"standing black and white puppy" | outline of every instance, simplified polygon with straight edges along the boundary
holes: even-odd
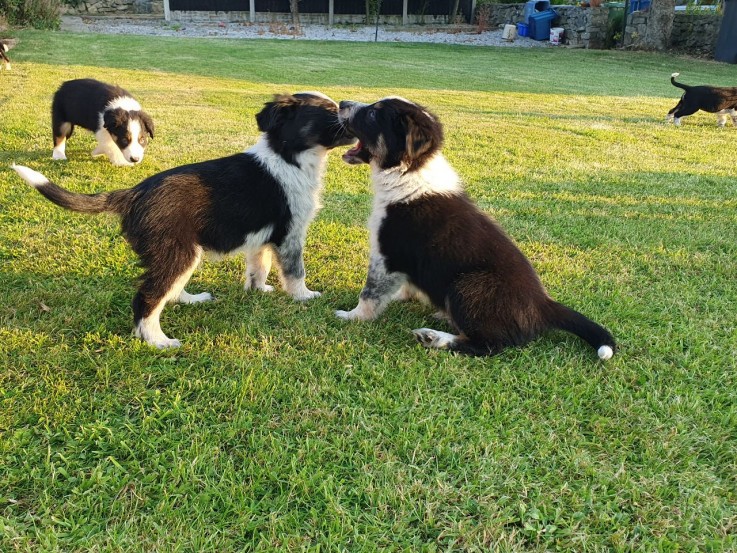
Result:
[[[674,86],[685,90],[676,106],[669,111],[666,117],[666,121],[673,120],[676,126],[680,126],[682,118],[693,114],[700,110],[716,114],[718,127],[724,127],[729,115],[734,125],[737,126],[737,87],[691,86],[680,83],[675,80],[679,73],[672,73],[671,82]]]
[[[97,147],[92,151],[92,156],[105,155],[115,166],[132,166],[142,161],[148,140],[154,136],[154,126],[151,118],[128,92],[118,86],[108,84],[92,79],[78,79],[64,82],[54,95],[51,110],[54,147],[52,157],[56,160],[66,160],[65,145],[77,125],[94,132],[98,143]]]
[[[274,290],[266,282],[271,265],[271,254],[275,253],[283,286],[296,300],[306,300],[320,295],[306,288],[303,251],[307,230],[318,208],[323,176],[329,149],[356,141],[338,122],[336,103],[322,94],[311,92],[274,97],[256,117],[262,136],[254,146],[242,153],[218,159],[177,167],[149,177],[133,188],[90,195],[73,193],[54,184],[41,174],[24,166],[13,166],[19,175],[48,199],[65,208],[84,213],[114,213],[121,216],[123,234],[139,257],[145,271],[139,289],[132,302],[136,335],[157,348],[178,347],[180,342],[165,335],[160,326],[160,314],[167,302],[196,303],[212,299],[209,293],[191,295],[185,291],[185,285],[204,256],[245,253],[247,269],[245,289]]]
[[[337,311],[336,316],[348,320],[371,320],[378,316],[394,297],[407,297],[412,289],[420,290],[438,308],[456,330],[455,334],[424,328],[413,330],[417,338],[425,347],[440,348],[476,355],[494,355],[509,346],[523,345],[550,329],[561,329],[578,335],[596,349],[600,358],[607,359],[614,355],[615,343],[608,331],[579,313],[550,298],[529,261],[497,223],[475,206],[463,190],[458,177],[440,151],[443,141],[442,127],[437,118],[422,107],[402,98],[389,97],[370,105],[353,102],[340,102],[340,120],[360,141],[342,157],[349,163],[366,163],[370,164],[374,193],[373,210],[369,219],[370,256],[367,280],[356,307],[350,311]]]

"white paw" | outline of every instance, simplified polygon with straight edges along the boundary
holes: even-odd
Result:
[[[335,311],[335,315],[340,319],[348,321],[367,321],[372,319],[372,317],[368,317],[357,307],[350,311],[338,310]]]
[[[147,340],[147,343],[159,349],[180,348],[181,344],[180,340],[163,337],[157,339]]]
[[[132,163],[125,160],[114,160],[116,161],[111,160],[111,162],[114,166],[121,167],[131,167],[136,165]]]
[[[305,288],[304,290],[297,293],[293,294],[293,299],[300,301],[304,301],[319,297],[322,294],[319,292],[310,290]]]
[[[340,310],[336,310],[335,313],[336,317],[343,320],[350,321],[356,319],[355,312],[355,310],[350,311]]]
[[[272,292],[276,289],[272,286],[267,284],[257,285],[252,284],[248,279],[244,285],[244,290],[248,291],[252,289],[255,290],[259,290],[263,292]]]
[[[210,301],[214,298],[210,293],[206,292],[201,293],[197,294],[189,294],[185,292],[179,296],[179,302],[185,304],[194,304]]]
[[[449,347],[454,342],[455,336],[451,334],[427,328],[420,328],[412,331],[416,338],[424,347],[442,349]]]
[[[65,153],[54,150],[52,154],[52,159],[55,160],[67,160]]]

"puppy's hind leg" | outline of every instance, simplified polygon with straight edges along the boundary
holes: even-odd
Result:
[[[730,109],[729,112],[730,117],[734,126],[737,127],[737,109]]]
[[[67,122],[54,121],[52,130],[53,134],[54,148],[53,147],[52,158],[54,160],[66,160],[65,147],[66,142],[73,132],[74,126]]]
[[[727,121],[728,115],[731,115],[732,110],[726,109],[720,111],[716,113],[717,121],[717,125],[719,129],[725,127]]]
[[[489,356],[497,354],[501,350],[497,350],[489,346],[484,347],[474,344],[463,334],[456,335],[428,328],[420,328],[412,331],[419,343],[427,348],[438,349],[444,349],[469,355],[480,356]]]
[[[674,119],[674,113],[682,107],[683,103],[682,99],[680,99],[678,103],[668,112],[665,119],[666,123],[667,123]]]
[[[181,346],[179,340],[168,338],[162,330],[160,324],[160,315],[167,302],[179,300],[184,303],[196,303],[202,301],[206,301],[212,297],[208,293],[191,295],[184,291],[185,286],[200,261],[202,252],[199,250],[187,256],[168,256],[170,259],[160,259],[155,266],[151,266],[144,275],[142,283],[132,303],[134,315],[134,328],[135,335],[150,344],[161,349]]]
[[[678,109],[675,110],[673,114],[674,118],[674,123],[677,127],[681,125],[681,119],[684,117],[689,116],[697,112],[699,108],[691,106],[687,107],[682,104],[679,104]]]

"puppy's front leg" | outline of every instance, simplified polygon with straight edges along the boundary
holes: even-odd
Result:
[[[372,320],[379,316],[391,301],[396,293],[406,281],[405,275],[401,273],[390,273],[386,269],[383,259],[378,257],[371,257],[366,284],[360,294],[358,305],[351,311],[339,310],[335,312],[337,317],[346,320],[356,320],[365,321]]]
[[[295,300],[302,301],[321,296],[320,292],[309,290],[305,284],[305,273],[303,257],[303,250],[302,241],[294,239],[290,240],[289,236],[280,247],[276,250],[280,272],[280,277],[283,287]]]
[[[264,246],[246,253],[246,273],[244,289],[254,289],[269,292],[274,290],[273,286],[266,284],[266,282],[271,266],[272,257],[270,247]]]

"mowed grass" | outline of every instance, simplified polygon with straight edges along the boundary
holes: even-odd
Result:
[[[14,70],[0,75],[0,551],[734,551],[737,546],[737,331],[737,209],[734,158],[737,128],[716,129],[714,116],[698,113],[677,129],[662,122],[680,94],[667,80],[677,70],[685,83],[737,84],[736,67],[663,55],[552,49],[496,49],[422,45],[166,39],[25,31],[12,55]],[[258,137],[254,116],[273,93],[318,89],[337,99],[371,101],[392,93],[428,105],[445,123],[447,156],[461,175],[472,197],[504,226],[534,263],[552,295],[610,328],[621,348],[606,364],[577,338],[559,332],[493,358],[469,358],[420,348],[408,331],[419,326],[441,326],[427,306],[395,304],[375,323],[349,325],[334,318],[334,308],[353,308],[365,276],[368,248],[365,222],[372,204],[367,170],[342,164],[339,151],[330,155],[323,209],[309,232],[306,256],[308,286],[324,294],[305,305],[281,293],[244,293],[242,258],[202,266],[188,287],[191,292],[211,291],[218,300],[206,305],[168,307],[161,320],[164,330],[184,343],[178,351],[157,351],[131,337],[131,299],[139,271],[113,217],[76,215],[51,205],[8,169],[12,162],[27,164],[72,190],[90,192],[131,186],[158,170],[242,151]],[[62,80],[90,76],[124,85],[155,118],[157,133],[141,166],[121,169],[88,155],[95,145],[91,134],[78,130],[67,145],[68,163],[51,162],[50,97]]]

